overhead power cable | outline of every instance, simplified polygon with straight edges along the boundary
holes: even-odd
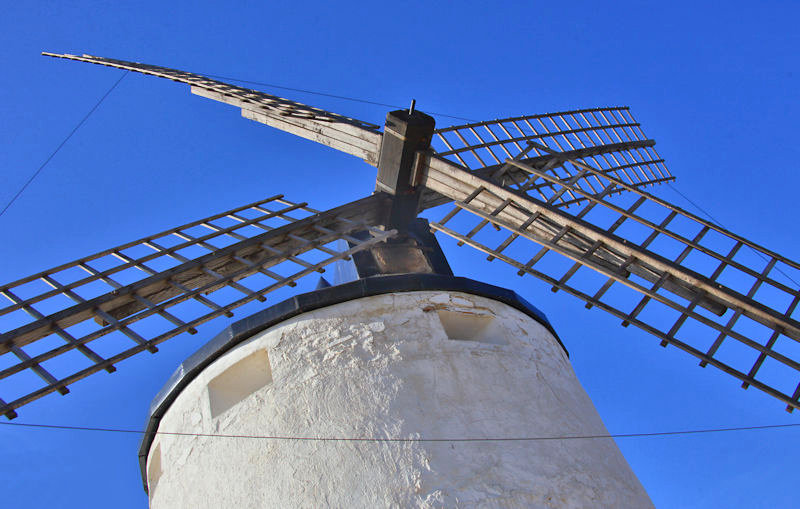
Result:
[[[702,207],[679,190],[669,182],[665,183],[674,191],[703,214],[707,216],[712,222],[725,229],[729,230],[725,225]],[[775,270],[780,273],[800,288],[800,283],[793,278],[779,267],[775,266]],[[765,255],[749,246],[747,247],[766,262],[770,261]]]
[[[267,87],[327,97],[380,106],[399,109],[406,109],[406,107],[358,98],[338,95],[329,93],[277,85],[269,83],[241,79],[230,77],[211,74],[201,74],[204,76],[211,78],[242,83]],[[478,122],[475,120],[458,116],[441,113],[427,111],[425,112],[431,115],[472,122]]]
[[[800,427],[800,423],[699,429],[657,432],[609,434],[595,435],[569,435],[534,437],[480,437],[410,438],[372,437],[325,437],[303,436],[223,434],[203,433],[173,432],[151,432],[129,429],[28,423],[6,422],[0,422],[2,425],[32,428],[45,429],[79,431],[109,432],[148,435],[205,437],[218,438],[233,438],[296,441],[342,442],[492,442],[550,441],[555,440],[596,439],[648,437],[683,435],[722,432],[779,429]]]
[[[56,148],[37,169],[4,207],[0,212],[0,216],[2,216],[39,174],[67,142],[88,119],[100,105],[125,77],[129,71],[125,71],[120,77],[105,93],[96,103],[84,116]]]

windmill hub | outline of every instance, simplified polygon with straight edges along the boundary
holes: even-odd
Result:
[[[393,196],[393,201],[386,227],[398,229],[401,233],[405,231],[412,220],[416,217],[419,207],[419,202],[423,188],[420,183],[424,166],[424,155],[430,147],[435,125],[434,119],[423,112],[411,110],[395,110],[387,114],[377,167],[376,192],[385,192]]]

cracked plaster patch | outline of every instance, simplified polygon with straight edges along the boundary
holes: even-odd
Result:
[[[433,303],[438,304],[445,304],[450,302],[450,294],[446,294],[442,293],[444,294],[438,294],[431,297],[428,300]]]
[[[459,297],[455,296],[451,296],[450,302],[455,306],[468,307],[474,307],[475,305],[472,301]]]

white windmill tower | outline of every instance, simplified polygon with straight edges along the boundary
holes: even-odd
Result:
[[[573,373],[557,335],[541,313],[509,290],[453,276],[432,232],[441,232],[540,279],[638,327],[716,367],[796,408],[800,389],[767,382],[761,373],[775,362],[797,374],[800,364],[773,347],[785,341],[800,341],[800,325],[794,315],[800,294],[780,277],[800,265],[642,191],[641,187],[673,179],[627,108],[599,108],[490,121],[435,130],[432,118],[414,110],[390,112],[383,128],[294,102],[177,70],[95,57],[47,54],[164,77],[191,85],[192,93],[240,107],[243,116],[355,155],[378,168],[375,194],[324,212],[276,196],[120,246],[0,287],[10,303],[0,313],[28,321],[2,335],[2,355],[16,358],[1,372],[3,379],[30,370],[44,380],[44,386],[0,401],[0,412],[12,419],[19,407],[101,370],[113,371],[117,363],[204,323],[338,261],[352,258],[354,279],[282,302],[230,326],[185,362],[154,401],[139,459],[153,507],[209,505],[390,505],[647,506],[650,501],[611,439],[539,441],[524,449],[508,438],[606,435],[605,428]],[[47,371],[47,361],[77,351],[89,361],[64,377]],[[752,363],[744,367],[727,363],[717,355],[724,342],[736,342],[752,351]],[[754,250],[765,262],[756,268],[736,258],[740,250]],[[91,347],[116,336],[116,353],[102,356]],[[416,217],[419,212],[434,213],[450,204],[451,210],[432,223]],[[268,440],[219,440],[220,435],[274,437]],[[23,349],[36,341],[49,346],[32,356]],[[633,305],[620,304],[616,291],[636,296]]]

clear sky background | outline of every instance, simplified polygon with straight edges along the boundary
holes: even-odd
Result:
[[[731,230],[793,259],[800,258],[797,221],[800,32],[800,2],[363,2],[135,2],[4,2],[0,22],[0,199],[4,205],[123,71],[38,56],[41,50],[93,54],[406,106],[415,97],[419,109],[481,120],[594,106],[629,105],[677,178],[675,187],[705,208]],[[190,95],[186,86],[131,73],[123,81],[0,220],[0,279],[6,282],[111,246],[278,193],[323,210],[372,192],[375,170],[354,158],[241,118],[237,109]],[[597,310],[586,311],[581,303],[505,266],[444,242],[452,267],[459,274],[513,289],[547,313],[570,352],[574,368],[612,434],[800,422],[780,402],[756,390],[741,391],[737,381],[673,348],[662,349],[656,339]],[[658,507],[789,507],[796,503],[798,428],[620,440],[616,442]],[[0,426],[0,473],[4,507],[147,507],[137,464],[138,436],[113,433],[37,430]],[[73,386],[69,396],[50,395],[20,410],[19,422],[142,429],[149,402],[179,362],[226,325],[216,320],[193,336],[179,337],[161,346],[158,355],[142,354],[120,364],[115,374],[101,373]],[[267,88],[271,92],[382,125],[388,108]],[[662,185],[654,193],[692,211],[676,192]],[[313,277],[297,290],[313,289]],[[456,122],[437,117],[440,127]]]

